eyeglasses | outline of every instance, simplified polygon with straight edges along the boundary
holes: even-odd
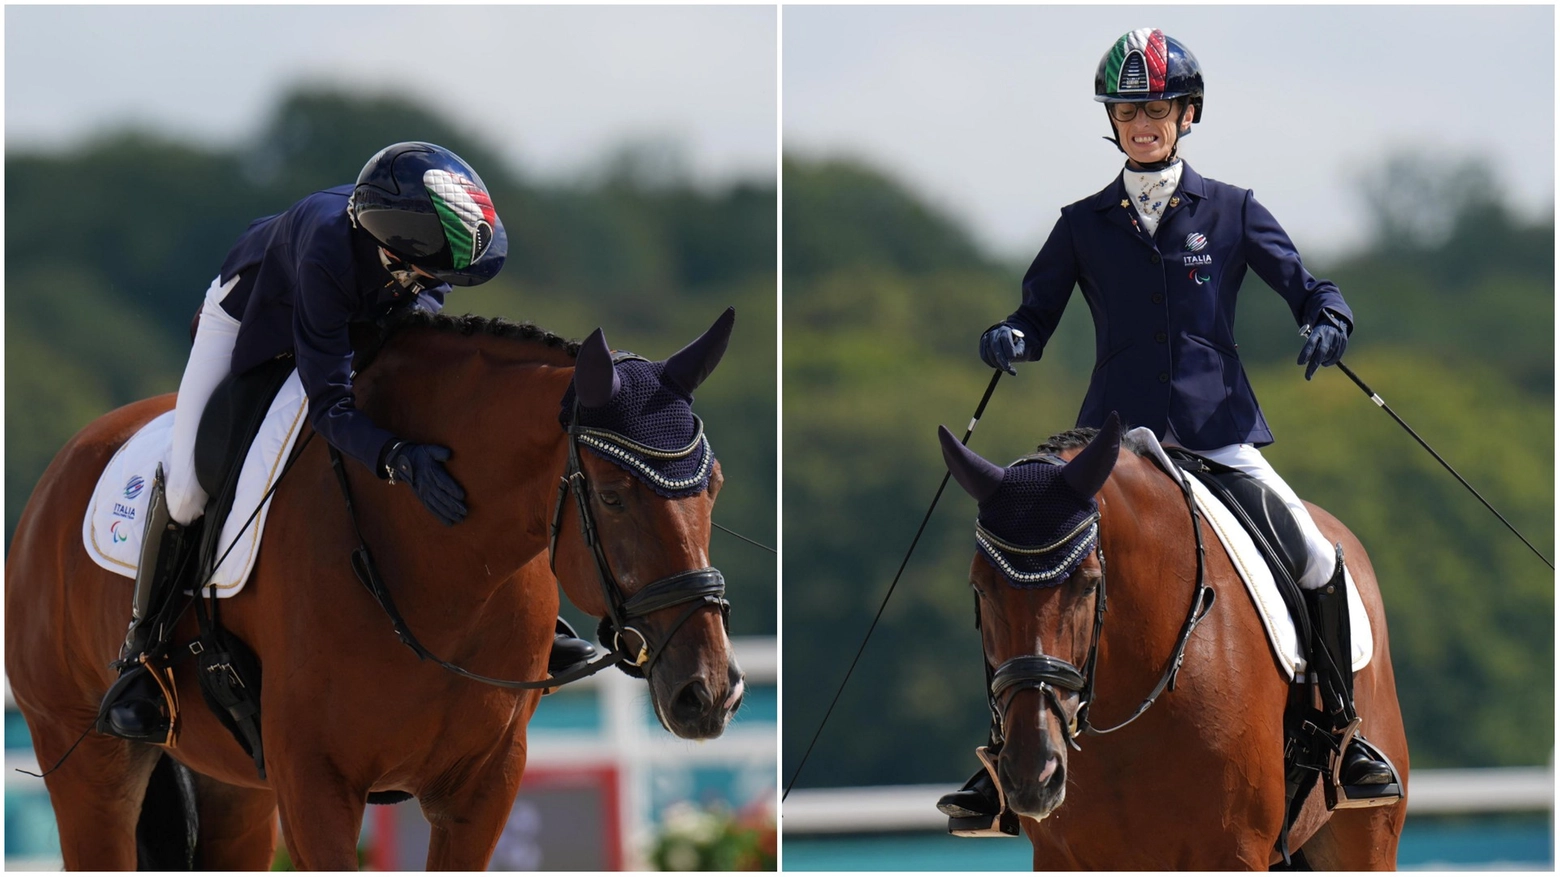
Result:
[[[1159,120],[1166,118],[1171,112],[1174,105],[1172,101],[1159,100],[1142,103],[1112,103],[1108,105],[1110,114],[1116,121],[1124,123],[1129,122],[1136,118],[1140,107],[1150,119]]]

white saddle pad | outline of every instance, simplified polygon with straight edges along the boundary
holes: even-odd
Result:
[[[1304,677],[1306,663],[1292,618],[1280,594],[1272,573],[1252,539],[1233,514],[1196,478],[1187,478],[1165,453],[1152,431],[1141,426],[1127,434],[1143,441],[1173,476],[1190,484],[1199,509],[1223,545],[1235,568],[1245,583],[1267,632],[1269,641],[1281,672],[1287,670],[1298,680]],[[1352,577],[1346,566],[1345,577],[1349,614],[1353,669],[1357,672],[1369,663],[1373,650],[1373,636],[1364,606]]]
[[[174,413],[170,411],[152,420],[127,441],[112,458],[97,482],[82,525],[86,552],[100,567],[133,580],[137,571],[153,477],[159,462],[165,465],[170,453]],[[254,567],[270,500],[250,519],[251,513],[275,483],[304,423],[307,400],[295,370],[276,395],[242,467],[235,500],[218,542],[217,555],[227,554],[214,573],[205,594],[227,597],[239,592]]]

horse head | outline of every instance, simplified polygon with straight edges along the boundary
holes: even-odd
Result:
[[[1097,593],[1103,574],[1099,552],[1099,512],[1095,497],[1113,470],[1121,440],[1120,421],[1113,412],[1095,438],[1070,461],[1037,453],[1004,467],[991,463],[961,444],[945,427],[938,431],[949,472],[978,503],[977,554],[972,562],[970,580],[977,596],[977,617],[987,664],[993,669],[988,695],[1001,722],[1003,745],[992,766],[1008,807],[1019,815],[1041,820],[1062,804],[1066,788],[1068,744],[1073,743],[1096,642]]]
[[[612,354],[599,328],[580,347],[571,387],[563,397],[560,422],[569,433],[569,466],[554,522],[552,563],[562,586],[574,605],[602,619],[601,642],[626,654],[619,668],[648,680],[656,715],[667,729],[681,737],[700,739],[720,736],[741,702],[745,685],[726,632],[724,580],[708,561],[712,509],[723,479],[700,420],[692,413],[693,392],[720,362],[731,333],[735,312],[729,308],[703,335],[667,359],[654,362],[629,354]],[[567,505],[575,506],[574,521],[565,515]]]

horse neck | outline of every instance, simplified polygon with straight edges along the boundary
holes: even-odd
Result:
[[[1147,459],[1123,447],[1116,467],[1100,494],[1101,536],[1106,565],[1108,605],[1102,637],[1099,692],[1101,699],[1122,701],[1112,706],[1131,707],[1159,677],[1173,649],[1191,605],[1197,578],[1197,560],[1189,513],[1181,489]]]
[[[379,516],[377,528],[405,566],[426,571],[442,583],[434,589],[449,594],[451,579],[472,581],[461,593],[488,594],[512,578],[521,567],[545,550],[556,488],[564,467],[567,435],[557,422],[559,403],[573,375],[573,358],[561,350],[518,339],[420,329],[398,335],[357,381],[358,405],[379,424],[404,440],[444,445],[453,452],[446,466],[465,491],[469,515],[459,526],[444,528],[405,489],[405,497],[363,514]]]

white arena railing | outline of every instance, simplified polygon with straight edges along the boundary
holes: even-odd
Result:
[[[942,784],[794,790],[782,806],[782,830],[785,835],[880,833],[906,831],[944,831],[947,819],[934,808],[936,800],[956,785]],[[1553,811],[1555,799],[1554,776],[1552,766],[1503,768],[1419,770],[1410,773],[1408,807],[1409,815],[1543,811]]]

